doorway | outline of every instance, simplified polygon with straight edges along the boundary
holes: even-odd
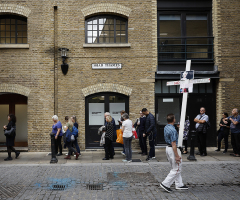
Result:
[[[3,125],[7,125],[8,122],[7,117],[8,114],[13,114],[15,115],[17,120],[16,125],[16,131],[15,146],[18,147],[27,147],[28,145],[28,139],[27,110],[27,97],[19,94],[9,93],[0,93],[0,114],[1,112],[0,118],[0,122],[1,128]],[[3,133],[0,136],[0,146],[5,146],[6,138]]]
[[[85,124],[86,129],[85,136],[85,140],[86,148],[103,148],[101,147],[100,146],[100,140],[101,136],[98,135],[98,129],[105,124],[104,113],[109,111],[111,115],[114,119],[118,130],[119,129],[119,125],[118,121],[120,117],[120,111],[125,110],[128,114],[129,112],[129,98],[128,96],[117,93],[110,93],[106,92],[104,93],[99,93],[88,96],[85,101],[85,117],[86,115]],[[117,147],[117,146],[121,147],[121,145],[115,142],[113,142],[114,146]],[[116,137],[114,137],[114,141],[116,141]]]

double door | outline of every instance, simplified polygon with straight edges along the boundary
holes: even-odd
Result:
[[[99,146],[101,136],[98,135],[98,129],[105,124],[105,120],[104,115],[105,112],[109,112],[115,121],[118,130],[119,126],[118,120],[121,118],[120,112],[123,110],[127,112],[128,114],[129,110],[129,97],[118,93],[96,93],[98,94],[91,95],[87,97],[86,98],[86,105],[85,103],[86,109],[86,121],[85,125],[86,125],[85,139],[86,144],[86,148],[100,148],[100,144]],[[114,143],[114,146],[122,146],[115,142]],[[115,141],[116,141],[116,137],[114,137],[114,141]]]
[[[196,116],[200,113],[200,107],[205,107],[206,113],[209,117],[210,122],[211,126],[207,134],[207,146],[216,146],[216,107],[215,98],[214,94],[189,94],[188,97],[186,116],[188,116],[190,123],[190,131],[195,129],[195,124],[194,120]],[[173,113],[176,119],[175,126],[180,122],[181,110],[182,98],[182,94],[169,94],[165,95],[164,94],[160,95],[157,95],[155,100],[156,104],[156,115],[157,133],[158,131],[157,138],[157,145],[165,145],[164,134],[164,128],[167,123],[166,116],[167,118],[167,114]]]

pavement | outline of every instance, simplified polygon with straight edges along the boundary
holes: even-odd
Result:
[[[89,200],[112,199],[173,199],[205,199],[210,200],[221,199],[240,199],[240,158],[230,156],[231,151],[225,155],[220,152],[214,152],[215,148],[208,148],[208,156],[204,157],[196,156],[197,161],[187,161],[187,155],[182,155],[183,159],[183,169],[182,173],[183,181],[190,189],[183,191],[176,190],[174,184],[170,187],[174,192],[168,193],[158,186],[164,179],[170,171],[169,163],[167,162],[164,148],[156,149],[156,159],[147,162],[143,156],[139,155],[137,151],[133,151],[133,159],[141,159],[143,162],[122,163],[123,157],[118,150],[113,160],[103,161],[104,151],[82,151],[79,160],[75,160],[73,155],[71,160],[65,160],[63,156],[58,156],[58,164],[49,164],[51,157],[47,152],[21,152],[20,157],[11,161],[2,161],[7,156],[6,152],[0,152],[0,199],[52,199],[56,200],[61,199],[85,199]],[[97,190],[90,190],[95,188]]]

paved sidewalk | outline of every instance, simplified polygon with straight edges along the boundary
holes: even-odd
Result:
[[[73,155],[71,160],[65,160],[63,156],[58,157],[59,161],[57,164],[49,164],[51,157],[47,152],[21,152],[19,159],[13,159],[13,161],[2,161],[8,154],[5,152],[0,153],[0,199],[19,200],[30,200],[34,199],[39,200],[51,199],[52,200],[68,199],[105,200],[132,200],[149,199],[154,200],[167,199],[171,200],[175,199],[180,200],[190,199],[201,200],[218,200],[239,199],[240,193],[240,158],[229,156],[229,153],[223,154],[220,152],[214,152],[215,148],[208,148],[208,156],[204,157],[196,156],[197,161],[191,162],[186,159],[188,155],[183,155],[183,170],[182,175],[184,183],[190,188],[186,191],[179,191],[175,189],[174,183],[171,188],[173,192],[169,194],[158,186],[164,179],[170,171],[170,166],[166,159],[165,148],[156,149],[156,159],[147,162],[144,157],[140,156],[135,150],[133,153],[133,159],[137,159],[141,158],[143,162],[122,163],[123,157],[118,150],[113,160],[103,161],[104,151],[83,151],[79,160],[75,160]],[[96,184],[101,190],[89,190],[88,185]]]
[[[58,156],[58,164],[75,163],[75,164],[84,163],[122,163],[122,161],[125,157],[121,155],[121,151],[116,150],[116,155],[115,153],[114,159],[104,161],[103,159],[105,154],[103,150],[88,150],[84,151],[81,151],[82,157],[81,155],[77,161],[74,156],[71,156],[71,160],[64,159],[66,152],[62,156]],[[3,161],[7,156],[7,152],[0,152],[0,164],[50,164],[51,156],[46,152],[21,152],[19,159],[15,159],[15,155],[16,154],[12,153],[13,161]],[[182,157],[184,163],[189,163],[211,161],[235,161],[240,162],[240,157],[235,157],[228,155],[233,152],[230,150],[225,155],[221,152],[215,152],[216,148],[210,147],[212,148],[208,148],[208,156],[204,157],[198,155],[194,155],[197,161],[188,161],[187,158],[190,154],[183,154]],[[150,161],[146,161],[146,156],[141,156],[138,152],[133,150],[133,154],[132,159],[139,159],[143,162],[140,163],[155,162],[167,162],[167,160],[165,152],[165,148],[156,149],[156,158]]]

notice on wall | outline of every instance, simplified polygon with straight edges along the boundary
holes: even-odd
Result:
[[[89,103],[89,125],[104,125],[104,103]]]
[[[119,125],[118,121],[121,116],[120,112],[123,110],[125,110],[125,103],[110,103],[109,106],[111,116],[114,118],[116,126],[117,125]]]

